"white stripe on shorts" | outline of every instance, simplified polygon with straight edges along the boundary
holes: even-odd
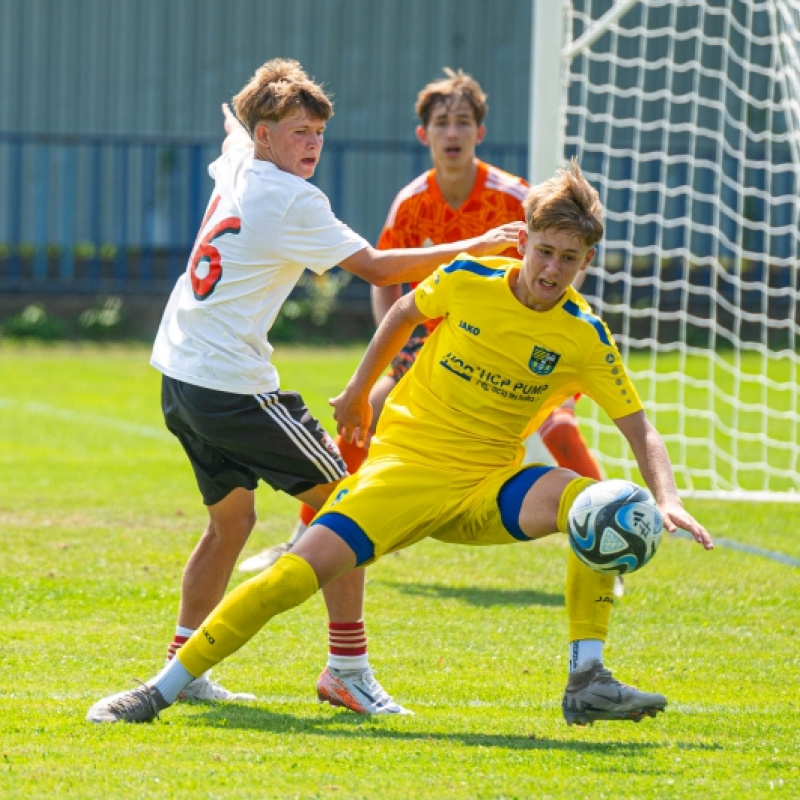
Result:
[[[324,447],[303,425],[294,419],[285,407],[281,404],[277,394],[264,394],[255,396],[261,407],[287,435],[297,447],[319,470],[322,475],[328,478],[329,482],[341,479],[342,475],[341,469],[335,458]]]

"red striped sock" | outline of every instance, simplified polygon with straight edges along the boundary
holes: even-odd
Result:
[[[178,625],[173,639],[168,648],[167,661],[169,661],[173,659],[177,652],[186,642],[194,632],[193,630]]]
[[[328,666],[338,669],[364,669],[368,666],[367,645],[364,620],[356,622],[349,622],[345,623],[329,622],[328,631],[329,647]]]

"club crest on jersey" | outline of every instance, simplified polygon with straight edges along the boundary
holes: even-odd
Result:
[[[537,375],[549,375],[554,369],[560,358],[560,354],[554,352],[537,345],[533,349],[529,362],[529,367],[532,372]]]

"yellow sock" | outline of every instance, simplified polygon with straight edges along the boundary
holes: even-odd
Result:
[[[585,489],[597,482],[596,480],[586,477],[580,477],[572,480],[565,488],[560,498],[557,516],[557,522],[558,530],[563,533],[567,533],[568,529],[568,513],[578,495]]]
[[[304,602],[319,589],[317,578],[311,566],[303,558],[287,552],[271,568],[242,584],[226,596],[179,651],[176,656],[190,674],[199,676],[237,650],[250,639],[273,617]]]
[[[591,638],[604,641],[607,637],[611,612],[614,600],[613,595],[614,576],[596,572],[583,564],[570,549],[568,557],[566,588],[566,605],[569,622],[569,642]]]
[[[583,564],[570,549],[568,556],[566,587],[566,605],[569,622],[569,641],[588,639],[606,640],[613,601],[614,576],[596,572]],[[560,500],[558,515],[558,529],[566,534],[568,512],[580,492],[597,481],[589,478],[577,478],[570,482],[565,489]]]

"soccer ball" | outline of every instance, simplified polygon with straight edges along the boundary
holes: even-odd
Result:
[[[605,480],[589,486],[578,495],[568,514],[568,538],[575,555],[587,566],[595,571],[614,575],[632,572],[641,568],[651,559],[660,544],[663,528],[662,517],[652,496],[647,490],[625,480]]]

